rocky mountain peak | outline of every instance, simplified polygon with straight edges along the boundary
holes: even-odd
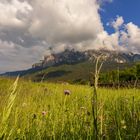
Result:
[[[81,52],[73,49],[71,50],[66,50],[63,52],[55,54],[51,54],[43,57],[45,58],[39,63],[33,64],[33,68],[39,67],[46,68],[44,67],[49,67],[54,65],[67,64],[72,64],[84,61],[90,61],[92,57],[94,60],[94,58],[99,55],[104,54],[105,57],[107,62],[122,63],[126,63],[140,61],[140,54],[136,54],[130,53],[120,52],[104,50],[98,50],[100,51],[94,50],[89,50]]]

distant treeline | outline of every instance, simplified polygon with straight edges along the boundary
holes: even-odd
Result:
[[[99,85],[101,86],[110,87],[114,86],[115,87],[121,86],[119,87],[140,87],[140,63],[138,63],[136,64],[130,68],[127,68],[123,70],[121,70],[120,71],[119,66],[117,70],[110,71],[103,73],[100,74]]]

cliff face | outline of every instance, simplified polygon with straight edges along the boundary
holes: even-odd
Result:
[[[44,56],[44,61],[43,59],[40,63],[36,63],[31,66],[34,68],[39,67],[43,67],[43,68],[55,65],[66,64],[71,64],[86,60],[87,59],[87,55],[86,57],[85,53],[72,50],[65,50],[64,52],[56,54],[52,54],[47,56]]]
[[[41,67],[43,68],[52,66],[56,65],[67,64],[72,64],[76,63],[93,59],[97,56],[101,54],[104,54],[107,59],[106,60],[107,62],[122,63],[130,63],[140,61],[140,54],[127,53],[121,52],[109,51],[103,50],[97,51],[93,50],[83,51],[85,52],[80,52],[72,50],[64,50],[66,51],[56,54],[52,54],[44,57],[44,60],[43,60],[38,63],[33,64],[32,68],[37,68]]]
[[[56,59],[57,59],[55,55],[52,54],[48,56],[45,56],[43,61],[42,64],[43,67],[48,67],[54,65],[55,65],[56,61]]]

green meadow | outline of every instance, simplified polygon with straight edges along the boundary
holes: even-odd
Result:
[[[103,140],[140,140],[140,89],[123,89],[99,88],[97,91],[97,124],[98,134],[99,135],[95,136],[95,128],[93,116],[92,107],[93,87],[82,85],[73,85],[65,83],[59,83],[59,84],[43,82],[41,83],[34,83],[30,81],[19,80],[4,78],[0,78],[0,139],[3,140],[92,140],[96,139]],[[65,95],[65,90],[69,91],[71,95]]]

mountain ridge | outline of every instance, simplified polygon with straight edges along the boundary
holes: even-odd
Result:
[[[3,76],[16,76],[18,75],[23,76],[27,75],[41,71],[50,67],[57,66],[55,67],[62,65],[66,65],[64,64],[71,65],[81,63],[86,61],[90,61],[95,59],[95,57],[100,55],[103,54],[106,56],[106,64],[109,65],[111,63],[115,65],[120,64],[125,64],[134,63],[138,61],[140,61],[140,54],[137,54],[125,52],[120,52],[114,51],[102,50],[96,51],[98,50],[89,50],[81,52],[82,51],[77,51],[73,49],[71,50],[66,50],[62,52],[58,53],[52,53],[49,55],[44,56],[44,59],[39,62],[32,65],[32,68],[26,70],[20,71],[7,72],[3,74],[0,75]]]
[[[40,63],[36,63],[32,65],[32,68],[45,67],[49,67],[54,65],[67,64],[71,64],[75,63],[89,60],[93,59],[97,56],[101,54],[104,54],[106,57],[107,58],[106,61],[112,61],[119,63],[136,62],[140,60],[140,54],[127,53],[123,52],[110,51],[104,50],[97,51],[93,50],[88,50],[83,52],[72,50],[65,50],[65,51],[60,53],[54,54],[53,53],[49,55],[44,56],[44,58]]]

